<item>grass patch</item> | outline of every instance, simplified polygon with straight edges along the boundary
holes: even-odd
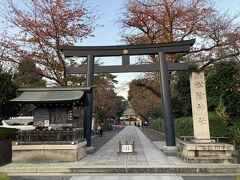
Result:
[[[7,174],[0,172],[0,180],[10,180],[10,179]]]

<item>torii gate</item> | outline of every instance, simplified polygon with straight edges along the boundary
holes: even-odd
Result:
[[[170,97],[170,88],[168,75],[168,71],[179,71],[188,69],[188,64],[184,63],[171,63],[166,60],[166,54],[185,53],[189,52],[191,47],[195,42],[194,38],[191,40],[176,42],[164,43],[157,44],[135,45],[128,45],[106,46],[59,46],[65,57],[87,57],[87,66],[71,67],[67,69],[67,74],[87,74],[87,86],[93,86],[94,73],[113,73],[136,72],[147,72],[160,71],[160,91],[162,99],[163,105],[164,123],[166,138],[166,146],[176,146],[173,119],[171,102]],[[93,99],[93,95],[92,90],[88,95],[89,104],[84,110],[84,129],[85,135],[87,142],[87,147],[91,147],[91,133],[92,119]],[[151,55],[149,54],[159,55],[159,62],[151,64],[130,65],[129,56],[134,55]],[[108,56],[122,56],[122,65],[106,66],[99,66],[94,64],[94,57],[106,57]]]

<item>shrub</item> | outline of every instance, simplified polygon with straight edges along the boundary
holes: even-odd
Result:
[[[235,148],[238,149],[240,149],[240,122],[236,122],[238,123],[234,123],[233,126],[229,127],[229,136],[231,140],[234,140],[235,144]]]
[[[102,126],[103,131],[111,131],[113,129],[111,124],[109,123],[104,123]]]
[[[149,124],[150,128],[151,128],[160,132],[164,132],[164,124],[163,119],[157,118],[159,119],[153,119],[149,121]]]
[[[10,139],[14,139],[16,136],[18,130],[17,129],[9,128],[0,128],[0,140]]]
[[[218,137],[229,136],[229,131],[230,133],[230,137],[231,139],[236,141],[236,142],[240,141],[240,122],[233,125],[233,127],[228,127],[227,124],[227,120],[218,116],[215,112],[209,112],[209,121],[210,135],[213,136]],[[174,120],[175,134],[176,137],[185,136],[193,136],[194,132],[193,131],[193,122],[192,117],[182,117],[180,118],[175,118]],[[160,132],[164,132],[164,124],[163,119],[154,119],[149,121],[150,128],[154,129]]]
[[[209,121],[210,135],[213,137],[219,137],[228,136],[228,127],[226,123],[227,120],[225,118],[221,117],[220,117],[214,112],[209,112]]]
[[[176,118],[174,121],[175,131],[175,135],[176,137],[185,136],[193,136],[193,124],[192,117],[184,117],[180,118]]]
[[[209,123],[210,135],[216,137],[228,136],[228,127],[226,123],[225,124],[226,120],[223,118],[219,117],[216,113],[212,112],[209,112]],[[193,122],[192,117],[184,117],[180,118],[176,118],[174,122],[175,126],[175,133],[176,137],[183,136],[193,136]]]

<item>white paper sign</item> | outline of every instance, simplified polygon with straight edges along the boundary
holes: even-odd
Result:
[[[121,152],[133,152],[133,145],[121,145]]]
[[[44,126],[47,127],[49,126],[49,120],[45,120],[44,122]]]

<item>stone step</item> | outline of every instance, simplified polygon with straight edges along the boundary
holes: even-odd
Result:
[[[219,173],[226,174],[236,174],[240,172],[240,166],[238,165],[224,165],[220,167],[218,166],[204,166],[200,167],[194,166],[172,166],[150,167],[123,167],[125,166],[113,167],[105,166],[101,167],[97,166],[85,167],[12,167],[0,168],[0,172],[11,173],[35,173],[39,174],[44,173],[65,173],[69,174],[88,173],[156,173],[185,174],[192,174],[190,173],[198,174],[202,174],[206,173],[215,174]]]
[[[226,163],[236,163],[237,161],[235,157],[219,157],[215,156],[207,157],[190,157],[185,155],[181,153],[176,154],[185,162],[188,163],[193,163],[198,164],[196,163],[202,164],[206,163],[204,164],[219,163],[219,164]]]

